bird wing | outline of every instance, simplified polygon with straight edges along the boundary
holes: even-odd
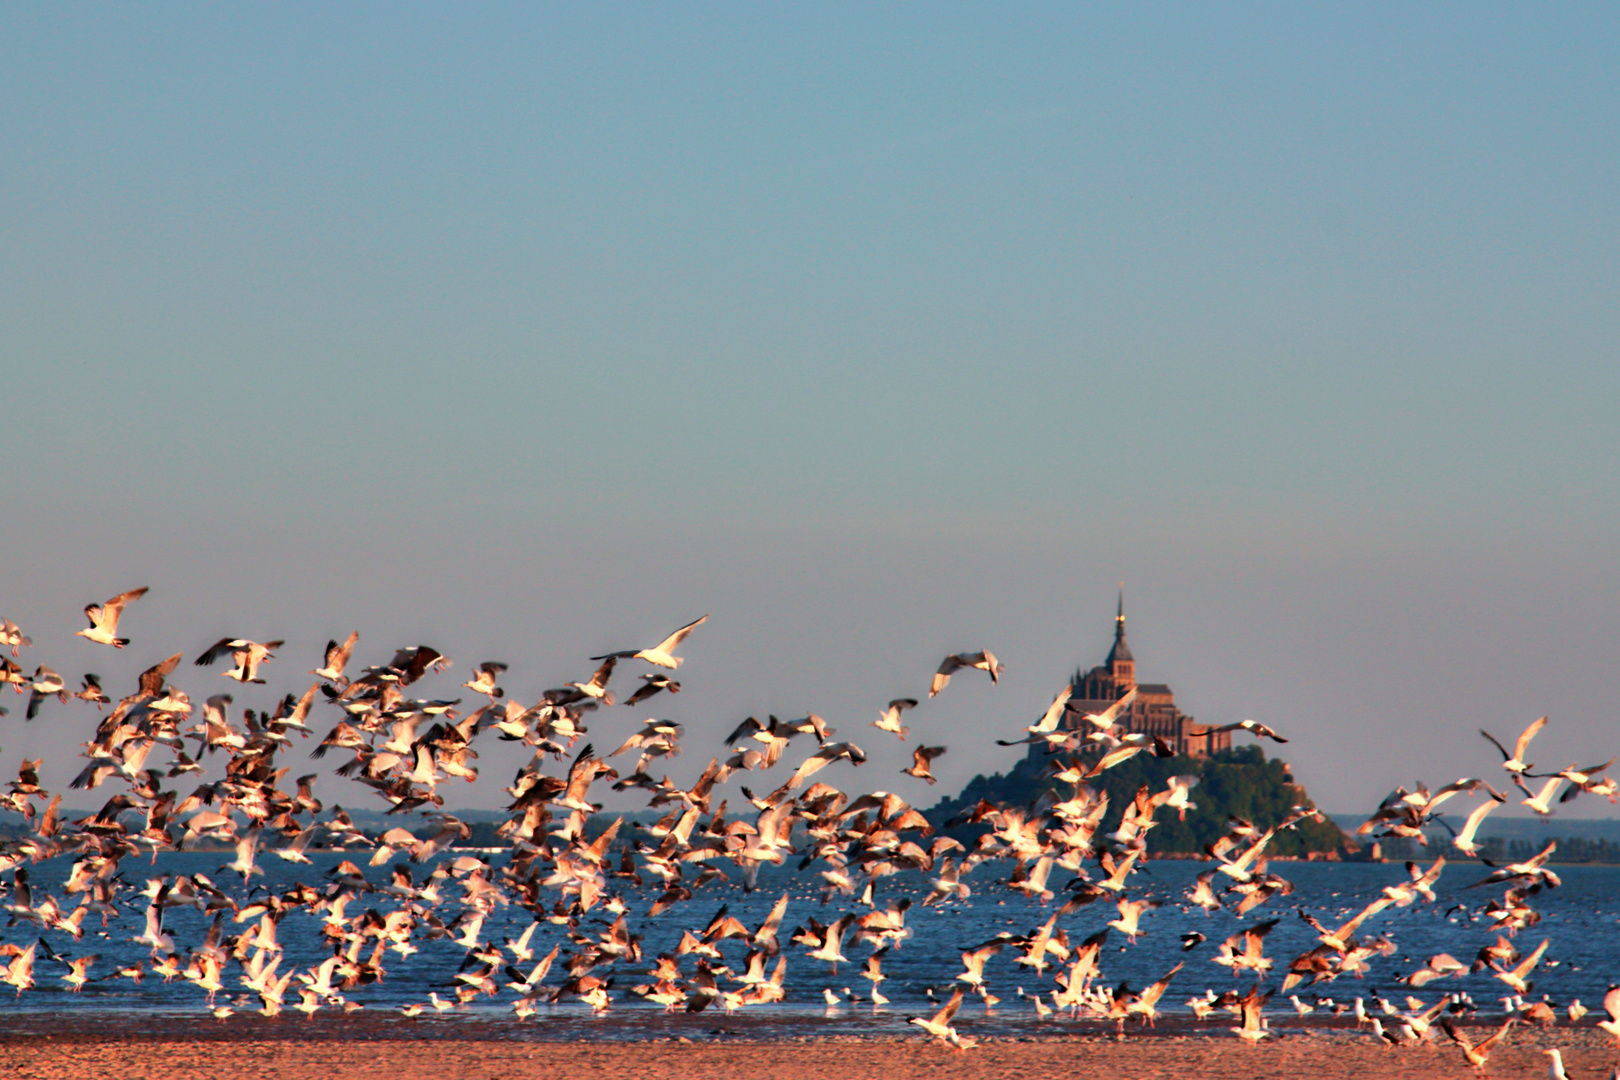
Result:
[[[1517,1021],[1517,1018],[1509,1017],[1500,1029],[1488,1038],[1474,1047],[1477,1053],[1487,1053],[1495,1044],[1501,1040]]]
[[[657,673],[650,675],[643,675],[644,685],[636,690],[624,703],[627,706],[633,706],[663,690],[667,690],[671,693],[680,693],[681,684],[670,679],[666,676]]]
[[[606,657],[603,663],[597,668],[592,677],[586,685],[597,688],[604,688],[610,678],[619,657],[616,653]],[[500,669],[505,670],[504,664]]]
[[[1449,1017],[1441,1019],[1441,1025],[1446,1034],[1466,1051],[1473,1051],[1475,1047],[1461,1030],[1456,1027]],[[1493,1039],[1500,1036],[1499,1032]]]
[[[764,730],[764,726],[754,717],[750,716],[742,722],[738,726],[724,741],[725,745],[732,745],[741,739],[759,731]]]
[[[838,752],[829,753],[824,749],[810,756],[800,765],[789,780],[786,786],[790,790],[799,786],[809,777],[838,757]]]
[[[123,607],[128,603],[141,597],[148,591],[148,587],[140,587],[118,595],[101,605],[102,616],[110,626],[116,625]]]
[[[177,652],[165,660],[147,669],[138,678],[140,694],[155,697],[162,692],[164,681],[173,671],[184,656]]]
[[[1262,1030],[1262,1011],[1265,1001],[1270,997],[1269,993],[1263,996],[1258,996],[1254,990],[1240,1001],[1243,1031],[1256,1032]]]
[[[786,908],[791,895],[786,891],[773,907],[766,919],[754,936],[756,942],[765,936],[773,941],[784,917]]]
[[[303,728],[311,708],[315,693],[320,684],[316,683],[310,686],[281,720],[285,725]]]
[[[1149,986],[1141,995],[1141,1001],[1143,1005],[1150,1007],[1157,1003],[1167,989],[1172,978],[1185,966],[1184,962],[1179,962],[1160,979]]]
[[[1033,733],[1044,733],[1054,731],[1064,713],[1073,689],[1071,685],[1063,687],[1039,722],[1025,730]]]
[[[931,1018],[931,1024],[942,1026],[947,1025],[957,1012],[962,1002],[964,995],[964,987],[957,987],[948,1003]]]
[[[929,692],[929,697],[935,696],[944,689],[955,671],[971,662],[966,654],[952,654],[944,658],[932,679]]]
[[[194,662],[197,666],[206,666],[212,664],[224,653],[234,651],[241,643],[241,639],[227,636],[216,642],[200,655]]]
[[[1521,962],[1512,972],[1518,978],[1522,979],[1532,971],[1540,961],[1548,946],[1551,939],[1544,939],[1535,951]]]
[[[1087,773],[1087,777],[1094,777],[1134,756],[1142,751],[1145,747],[1137,746],[1127,746],[1115,750],[1103,756]]]
[[[852,913],[846,913],[827,928],[824,942],[825,946],[835,951],[840,949],[843,939],[849,928],[855,922],[856,916]]]
[[[1121,711],[1130,706],[1134,701],[1138,692],[1137,687],[1133,687],[1118,700],[1101,713],[1088,715],[1086,719],[1099,728],[1107,728],[1112,726],[1116,721]]]
[[[1523,756],[1531,739],[1548,723],[1548,716],[1543,716],[1530,724],[1519,737],[1515,743],[1514,758],[1520,761],[1524,760]]]
[[[1534,808],[1545,806],[1549,803],[1553,791],[1564,782],[1564,778],[1560,776],[1554,776],[1546,781],[1539,793],[1529,799],[1521,800],[1521,802]]]
[[[709,615],[705,615],[673,632],[651,651],[663,653],[668,653],[675,648],[699,625],[706,621]]]
[[[1351,920],[1338,929],[1334,935],[1339,940],[1349,944],[1349,936],[1355,933],[1363,921],[1391,905],[1394,902],[1385,896],[1381,896],[1365,908]]]
[[[1475,833],[1486,815],[1490,813],[1502,801],[1492,798],[1484,802],[1473,810],[1465,821],[1464,829],[1456,838],[1459,848],[1464,843],[1471,843]]]
[[[929,747],[917,746],[913,751],[914,762],[913,769],[927,770],[933,759],[944,754],[947,748],[942,746],[938,747]]]
[[[1268,726],[1252,720],[1245,720],[1240,722],[1239,726],[1249,731],[1258,737],[1264,737],[1269,738],[1279,743],[1287,743],[1289,740],[1279,734]]]
[[[346,665],[358,640],[358,631],[352,631],[341,644],[329,642],[325,657],[329,666],[335,665],[339,671]]]
[[[1431,887],[1437,880],[1446,863],[1445,857],[1441,856],[1431,866],[1426,872],[1416,879],[1418,887]]]
[[[1513,758],[1500,741],[1482,728],[1479,733],[1495,746],[1502,755],[1505,762]]]

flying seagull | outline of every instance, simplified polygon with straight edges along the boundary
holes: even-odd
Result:
[[[1514,749],[1511,756],[1498,740],[1481,728],[1480,734],[1493,744],[1504,757],[1503,768],[1513,776],[1514,782],[1529,794],[1528,790],[1523,783],[1522,776],[1533,766],[1523,759],[1530,741],[1548,722],[1548,716],[1542,716],[1528,725],[1515,742]]]
[[[358,638],[358,632],[353,632],[340,644],[334,640],[329,640],[324,656],[323,666],[311,673],[335,683],[344,682],[344,671]]]
[[[657,666],[672,669],[678,668],[683,658],[674,656],[672,651],[698,626],[705,622],[709,615],[705,615],[675,631],[657,645],[651,648],[639,650],[627,650],[591,657],[592,661],[622,658],[635,658],[644,660]]]
[[[925,780],[930,786],[936,783],[936,779],[931,773],[931,763],[933,759],[944,754],[946,750],[945,746],[934,747],[918,746],[913,749],[913,764],[910,768],[901,770],[901,773]]]
[[[965,653],[949,655],[942,662],[932,680],[929,692],[929,698],[935,696],[945,688],[954,672],[962,668],[971,668],[988,671],[993,684],[999,683],[999,677],[1005,666],[988,649],[975,653]]]
[[[76,632],[76,636],[81,636],[98,643],[111,645],[116,648],[122,648],[129,643],[129,639],[117,637],[118,623],[122,610],[126,604],[141,597],[149,590],[146,586],[117,595],[100,605],[92,604],[86,606],[84,612],[91,623],[90,627]]]
[[[238,638],[227,638],[219,640],[195,660],[197,666],[210,666],[222,655],[229,653],[236,666],[222,675],[244,683],[264,684],[265,680],[259,677],[259,667],[273,656],[274,650],[285,644],[281,640],[264,643],[260,643]]]
[[[878,720],[872,722],[871,726],[896,734],[902,741],[909,733],[909,728],[900,723],[900,716],[903,711],[916,707],[918,703],[916,699],[903,698],[890,701]]]

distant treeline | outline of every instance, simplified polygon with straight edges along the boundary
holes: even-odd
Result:
[[[1500,864],[1522,862],[1540,853],[1550,841],[1556,840],[1557,848],[1548,862],[1563,864],[1598,863],[1620,864],[1620,842],[1604,838],[1568,837],[1552,837],[1536,840],[1491,836],[1479,841],[1479,858]],[[1399,838],[1382,838],[1379,842],[1382,857],[1394,860],[1424,860],[1443,855],[1450,860],[1456,861],[1468,858],[1450,846],[1449,837],[1432,839],[1427,849],[1411,840]]]

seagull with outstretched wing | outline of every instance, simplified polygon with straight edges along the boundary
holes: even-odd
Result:
[[[993,684],[998,683],[1000,674],[1004,671],[1005,666],[988,649],[975,653],[965,653],[949,655],[941,663],[932,680],[928,697],[934,697],[945,688],[954,672],[963,668],[970,668],[987,671]]]
[[[85,607],[84,612],[91,624],[89,628],[77,631],[76,635],[98,643],[111,645],[116,648],[124,648],[130,639],[117,636],[118,623],[123,609],[128,603],[141,597],[149,590],[146,586],[117,595],[100,605],[92,604]]]
[[[673,656],[673,650],[698,626],[707,620],[710,615],[706,614],[698,619],[678,629],[657,645],[650,648],[638,650],[627,650],[591,657],[594,661],[623,658],[632,658],[641,659],[658,666],[671,669],[678,668],[684,658]]]

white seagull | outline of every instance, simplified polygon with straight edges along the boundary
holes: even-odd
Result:
[[[698,626],[707,620],[710,615],[706,614],[698,619],[678,629],[657,645],[647,649],[622,651],[591,657],[594,660],[606,660],[610,658],[632,658],[641,659],[660,667],[675,669],[682,663],[682,658],[673,655],[673,650]]]
[[[264,684],[265,680],[259,677],[259,669],[284,642],[280,640],[260,643],[238,638],[221,638],[194,661],[197,666],[209,666],[228,651],[236,666],[222,675],[244,683]]]
[[[129,639],[117,637],[118,623],[122,610],[126,604],[141,597],[149,590],[145,586],[120,594],[100,605],[90,604],[83,611],[91,623],[90,627],[76,632],[76,636],[81,636],[98,643],[111,645],[116,648],[122,648],[129,643]]]
[[[997,684],[1005,666],[988,649],[975,653],[967,653],[948,655],[942,662],[932,680],[928,697],[934,697],[945,688],[954,672],[962,668],[970,668],[987,671],[993,684]]]

